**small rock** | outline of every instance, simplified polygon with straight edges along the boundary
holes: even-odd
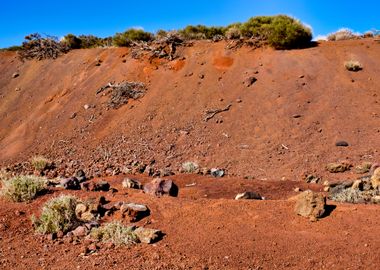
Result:
[[[317,193],[315,193],[309,190],[306,191],[298,195],[298,198],[296,202],[295,209],[295,213],[304,217],[313,218],[320,218],[324,215],[325,211],[326,203],[326,198],[323,194]]]
[[[15,89],[16,92],[21,91],[21,88],[17,87]]]
[[[304,78],[304,75],[300,75],[299,78]]]
[[[380,163],[374,163],[374,165],[373,163],[369,172],[370,175],[373,175],[375,170],[380,167]]]
[[[71,190],[77,190],[81,189],[80,183],[76,177],[72,177],[70,178],[62,179],[60,182],[60,184],[63,188]]]
[[[257,78],[253,76],[252,76],[248,78],[244,81],[244,85],[247,87],[249,87],[253,85],[257,80]]]
[[[129,203],[127,204],[123,204],[120,208],[121,214],[122,212],[122,216],[124,219],[127,215],[128,216],[130,220],[128,221],[132,222],[135,222],[149,215],[150,211],[147,206],[142,204]]]
[[[253,192],[243,192],[245,193],[240,193],[236,195],[235,200],[263,200],[266,199],[258,194],[259,193]]]
[[[85,181],[87,179],[84,171],[80,169],[80,170],[77,171],[75,175],[75,176],[78,180],[80,183]]]
[[[139,238],[140,242],[150,244],[155,242],[159,240],[162,236],[162,232],[159,230],[152,229],[140,227],[135,230],[134,231],[134,232],[138,238]]]
[[[318,184],[321,180],[321,178],[317,176],[313,175],[307,175],[305,179],[306,184],[307,183]]]
[[[355,168],[355,172],[359,174],[364,174],[369,172],[372,166],[372,163],[370,162],[364,162],[361,164],[356,166]]]
[[[242,99],[236,99],[237,104],[238,103],[241,103],[242,101]]]
[[[205,77],[205,75],[204,74],[200,74],[199,77],[200,79],[204,79]]]
[[[88,110],[90,107],[90,105],[86,104],[83,106],[85,110]]]
[[[349,146],[348,142],[344,141],[337,141],[335,144],[336,146],[341,147],[348,147]]]
[[[329,186],[325,186],[323,189],[324,192],[329,192],[330,188]]]
[[[16,72],[12,74],[12,78],[15,78],[19,77],[19,73],[17,72]]]
[[[380,187],[380,168],[377,168],[374,172],[372,176],[371,177],[371,184],[374,189],[378,189],[376,188]]]
[[[108,182],[103,180],[96,182],[85,182],[80,185],[83,190],[88,191],[108,191],[110,190],[110,186]]]
[[[77,116],[77,113],[73,112],[75,113],[72,113],[70,117],[68,118],[73,119]]]
[[[352,187],[351,187],[352,189],[363,190],[363,186],[364,184],[362,180],[355,180],[353,183]]]
[[[326,170],[330,172],[331,173],[339,173],[344,172],[348,170],[352,167],[352,165],[346,162],[343,162],[339,163],[331,163],[326,165]]]
[[[225,175],[225,171],[221,169],[216,168],[212,168],[210,171],[210,173],[213,177],[220,178],[224,176]]]
[[[137,180],[128,178],[124,178],[124,180],[122,182],[122,187],[126,189],[142,189],[142,184]]]
[[[61,230],[57,232],[57,238],[61,239],[62,237],[63,239],[64,235],[63,230],[62,232]]]
[[[178,188],[174,183],[172,180],[167,180],[159,178],[155,179],[151,182],[145,185],[144,186],[144,193],[156,196],[160,196],[165,195],[174,196],[174,197],[178,195]]]
[[[85,226],[78,226],[77,228],[72,231],[73,235],[77,237],[83,237],[87,235],[89,231]]]
[[[292,115],[292,118],[299,118],[303,117],[299,114],[296,114]]]
[[[293,190],[296,192],[300,192],[302,190],[298,187],[297,187]]]

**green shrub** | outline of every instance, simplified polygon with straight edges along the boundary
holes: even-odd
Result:
[[[81,35],[77,37],[81,40],[81,48],[93,48],[106,46],[110,46],[112,44],[108,42],[110,38],[101,38],[91,35]]]
[[[345,64],[344,64],[347,70],[355,72],[358,71],[362,70],[363,68],[360,62],[359,61],[351,60],[350,61],[346,61]]]
[[[72,34],[69,34],[64,37],[63,42],[67,44],[67,46],[71,49],[78,49],[82,48],[82,43],[81,39]]]
[[[76,216],[75,211],[78,200],[72,196],[62,195],[62,196],[54,198],[48,201],[44,204],[40,218],[35,218],[33,215],[32,220],[33,224],[36,231],[43,234],[54,233],[61,231],[65,233],[73,229],[77,226],[79,222]]]
[[[161,29],[157,31],[155,35],[155,38],[159,39],[164,38],[168,35],[168,31],[166,31]]]
[[[139,242],[137,235],[133,231],[133,227],[127,227],[118,222],[119,221],[114,221],[97,228],[93,228],[90,233],[90,235],[94,240],[104,242],[111,242],[117,245],[127,245]]]
[[[248,20],[246,23],[242,24],[240,29],[243,36],[250,38],[253,37],[265,40],[269,45],[276,49],[285,49],[300,48],[308,46],[310,44],[312,37],[311,30],[305,26],[300,21],[285,15],[279,15],[275,16],[264,16],[254,17]]]
[[[192,26],[194,25],[190,25],[181,30],[179,30],[180,35],[184,38],[189,40],[196,39],[211,39],[216,36],[219,35],[224,35],[226,30],[224,27],[208,27],[204,25],[200,25]]]
[[[47,181],[43,178],[35,176],[17,176],[7,179],[6,177],[2,177],[2,186],[1,195],[15,202],[19,202],[30,201],[37,197],[37,195],[43,191],[46,187]]]
[[[154,38],[153,34],[144,31],[139,29],[130,29],[122,33],[116,33],[113,38],[113,44],[116,46],[121,47],[130,46],[132,41],[143,41],[147,42],[153,40]]]
[[[43,171],[45,169],[50,165],[50,161],[44,157],[42,156],[33,156],[31,160],[31,164],[35,170],[39,171]]]
[[[16,46],[12,46],[5,48],[0,49],[0,51],[18,51],[22,50],[22,46],[20,46],[14,45]]]

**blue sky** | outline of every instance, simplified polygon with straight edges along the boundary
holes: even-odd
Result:
[[[92,34],[102,37],[110,36],[131,27],[142,27],[147,31],[154,32],[159,29],[178,29],[190,24],[225,25],[235,22],[244,21],[253,16],[264,15],[286,14],[296,17],[306,24],[312,26],[314,36],[325,35],[341,28],[346,27],[358,32],[362,32],[372,29],[380,29],[380,0],[327,0],[217,0],[213,1],[201,0],[177,0],[153,1],[149,0],[131,1],[95,0],[37,1],[22,0],[14,1],[1,0],[0,11],[0,47],[5,47],[22,43],[24,35],[37,32],[61,37],[68,33],[78,34]]]

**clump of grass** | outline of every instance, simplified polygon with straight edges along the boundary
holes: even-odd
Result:
[[[182,168],[183,172],[188,173],[195,173],[199,170],[199,166],[198,164],[194,162],[189,161],[187,162],[182,163]]]
[[[134,232],[133,227],[128,227],[124,225],[117,221],[114,221],[97,228],[93,228],[90,233],[90,235],[94,240],[104,242],[111,242],[116,245],[128,245],[139,242],[137,235]]]
[[[42,209],[41,216],[37,218],[33,216],[32,219],[33,225],[36,231],[43,234],[54,233],[61,231],[65,233],[75,228],[79,223],[75,211],[78,200],[75,196],[62,195],[62,196],[54,198],[45,203]]]
[[[363,68],[360,62],[359,61],[351,60],[350,61],[346,61],[345,64],[344,64],[347,70],[355,72],[362,70]]]
[[[35,176],[24,176],[17,176],[7,179],[2,179],[2,187],[1,194],[5,197],[15,202],[21,202],[30,201],[34,199],[40,193],[46,188],[47,181],[43,178]]]
[[[35,156],[31,158],[31,163],[34,169],[38,171],[42,171],[48,167],[50,163],[50,161],[46,158],[42,156]]]

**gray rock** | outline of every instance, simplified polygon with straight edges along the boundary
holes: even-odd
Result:
[[[220,178],[224,176],[225,175],[225,171],[221,169],[216,168],[212,168],[210,171],[210,174],[214,177]]]
[[[129,204],[123,203],[125,204],[121,205],[120,209],[123,218],[128,217],[130,222],[135,222],[149,215],[150,211],[147,206],[142,204],[128,203]]]
[[[240,193],[236,195],[235,200],[261,200],[266,199],[258,194],[259,193],[253,192],[243,192],[245,193]]]
[[[63,188],[71,190],[77,190],[81,189],[80,183],[76,177],[72,177],[70,178],[62,179],[60,182],[60,184]]]
[[[337,141],[335,144],[336,146],[341,147],[348,147],[349,146],[348,142],[344,141]]]

